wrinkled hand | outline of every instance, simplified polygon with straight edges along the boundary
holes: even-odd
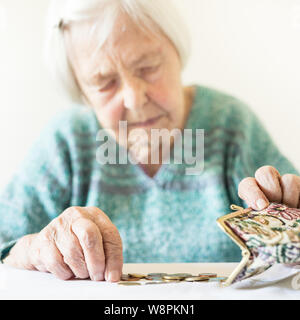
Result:
[[[255,210],[261,210],[265,208],[269,205],[269,202],[281,203],[293,208],[300,208],[300,177],[292,174],[288,174],[281,176],[275,168],[270,166],[265,166],[258,169],[255,174],[255,178],[251,177],[243,179],[239,185],[238,196],[245,201],[249,206]]]
[[[82,279],[90,278],[95,281],[107,280],[108,281],[119,281],[122,273],[123,260],[122,249],[122,242],[118,231],[106,214],[96,207],[70,207],[54,220],[38,234],[33,239],[29,248],[29,260],[31,265],[36,269],[43,272],[49,272],[61,279],[66,280],[75,277]]]

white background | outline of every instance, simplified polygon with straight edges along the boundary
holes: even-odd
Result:
[[[299,146],[300,136],[299,124],[300,110],[300,0],[174,0],[180,9],[191,31],[193,43],[192,57],[183,76],[186,84],[203,84],[223,90],[247,102],[263,122],[284,154],[300,169],[300,150]],[[0,187],[4,185],[24,157],[29,147],[50,118],[62,109],[68,107],[68,102],[57,94],[43,64],[42,54],[44,37],[44,18],[49,0],[0,0],[0,90],[1,94],[0,123]]]
[[[74,280],[62,281],[55,278],[52,274],[11,268],[6,265],[0,265],[0,273],[5,281],[0,286],[0,300],[18,299],[25,300],[111,300],[205,300],[300,300],[300,290],[293,289],[291,276],[300,270],[278,264],[261,274],[228,287],[223,287],[217,282],[190,282],[170,283],[162,285],[121,286],[115,283],[101,282],[95,282],[88,280]],[[156,272],[163,273],[190,273],[194,275],[201,273],[215,273],[219,276],[229,276],[237,266],[237,263],[165,263],[158,264],[148,263],[146,264],[124,264],[122,273],[139,273],[146,274]],[[280,279],[285,279],[279,282]]]

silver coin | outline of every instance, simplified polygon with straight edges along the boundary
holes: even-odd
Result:
[[[192,275],[193,274],[185,273],[177,273],[172,275],[175,275],[173,276],[184,277],[191,277]]]
[[[167,275],[167,273],[151,273],[147,274],[147,276],[152,277],[164,277],[162,276]]]
[[[216,277],[214,278],[210,278],[209,281],[211,282],[215,282],[213,281],[218,282],[222,282],[227,280],[229,278],[225,277]]]

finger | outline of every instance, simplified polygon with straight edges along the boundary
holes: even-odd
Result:
[[[279,203],[283,202],[282,201],[282,190],[280,182],[280,175],[278,171],[273,167],[269,166],[265,166],[258,169],[255,174],[255,178],[258,184],[258,185],[269,201]]]
[[[101,232],[106,264],[105,271],[105,279],[108,281],[115,282],[120,280],[122,274],[123,260],[123,252],[122,241],[119,233],[116,227],[109,218],[103,211],[98,208],[92,207],[88,207],[87,209],[93,217],[95,224],[97,225]]]
[[[70,269],[65,263],[61,254],[55,245],[52,241],[48,241],[46,245],[41,247],[40,254],[41,259],[43,262],[43,269],[53,274],[58,278],[63,280],[67,280],[73,277],[73,273]]]
[[[104,280],[105,262],[105,256],[103,247],[102,238],[100,231],[96,224],[92,220],[82,218],[75,221],[72,225],[72,230],[77,237],[83,251],[88,272],[91,279],[95,281],[100,281]]]
[[[48,241],[43,240],[40,235],[36,234],[30,246],[29,247],[28,254],[30,258],[30,263],[34,268],[34,269],[39,271],[42,272],[48,272],[48,271],[43,262],[40,254],[41,250],[40,249],[43,243],[45,242],[46,247],[48,242]]]
[[[48,272],[47,268],[42,264],[38,264],[40,265],[36,265],[35,268],[37,270],[41,272],[46,272],[44,273]]]
[[[242,180],[239,186],[238,194],[240,198],[244,200],[249,206],[255,210],[261,210],[265,208],[269,205],[269,201],[268,200],[258,185],[255,178],[250,177]]]
[[[85,279],[89,278],[89,273],[86,265],[83,251],[77,237],[72,231],[71,226],[63,217],[60,217],[55,220],[55,226],[56,232],[55,243],[62,256],[64,261],[69,267],[72,271],[76,278]]]
[[[283,195],[283,199],[282,202],[288,206],[292,208],[297,208],[299,204],[300,192],[300,177],[291,174],[287,174],[281,177],[281,183]]]

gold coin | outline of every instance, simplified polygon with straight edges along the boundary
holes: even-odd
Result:
[[[207,277],[199,276],[201,277],[197,276],[194,276],[190,277],[185,278],[184,282],[185,281],[190,282],[207,281],[209,280],[209,277]]]
[[[169,282],[169,283],[173,282],[176,283],[181,281],[177,279],[176,279],[163,279],[163,282]]]
[[[128,275],[133,278],[137,278],[141,279],[146,278],[146,275],[142,274],[134,273],[129,273]]]
[[[213,278],[217,277],[217,274],[213,273],[201,273],[197,276],[202,277],[206,277]]]
[[[121,281],[117,283],[119,284],[118,285],[133,286],[137,285],[141,285],[141,283],[135,282]]]
[[[123,274],[121,277],[121,281],[138,281],[141,279],[136,277],[131,277],[130,275]]]
[[[129,278],[124,281],[138,281],[142,279],[138,278],[135,278],[131,277],[133,278]]]

